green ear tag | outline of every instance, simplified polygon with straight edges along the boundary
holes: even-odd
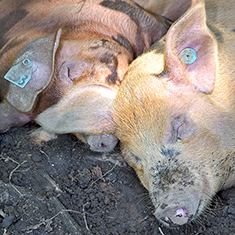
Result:
[[[28,59],[24,59],[22,62],[11,67],[10,69],[4,77],[5,79],[18,86],[21,88],[24,88],[31,78],[32,72],[32,62]]]
[[[197,54],[195,50],[191,48],[185,48],[185,49],[181,51],[180,56],[181,60],[186,64],[191,64],[195,62],[197,58]]]

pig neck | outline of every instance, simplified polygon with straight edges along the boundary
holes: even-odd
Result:
[[[214,0],[207,0],[206,3],[207,21],[207,25],[209,29],[213,32],[217,42],[218,48],[216,76],[215,80],[215,84],[213,92],[209,95],[214,105],[217,106],[218,111],[220,111],[220,117],[222,121],[223,125],[215,126],[215,129],[218,129],[222,131],[221,137],[222,135],[224,142],[225,146],[230,145],[231,149],[235,144],[234,136],[235,130],[235,92],[234,94],[235,86],[235,71],[234,60],[235,50],[234,43],[235,39],[234,24],[234,13],[235,1],[227,0],[222,1]],[[218,119],[216,115],[215,117],[210,117],[218,124]]]
[[[235,87],[235,71],[233,59],[235,53],[235,49],[232,48],[233,42],[228,38],[225,43],[218,43],[218,65],[216,73],[215,88],[210,96],[211,100],[217,107],[220,112],[223,123],[227,125],[222,125],[223,130],[223,136],[227,136],[226,141],[234,147],[235,141],[233,138],[235,135],[235,92],[234,94]],[[221,129],[221,125],[219,126],[217,128]],[[235,37],[235,34],[232,36]],[[215,123],[217,122],[215,119]],[[212,117],[215,118],[217,117]]]

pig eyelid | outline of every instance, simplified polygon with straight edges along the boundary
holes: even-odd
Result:
[[[172,137],[173,142],[176,142],[182,139],[180,135],[180,130],[183,126],[184,122],[184,118],[181,116],[179,116],[175,118],[174,119],[171,123],[171,127],[172,129],[171,131],[172,135],[171,139]]]
[[[71,70],[67,65],[67,70],[68,76],[72,81],[71,74]]]
[[[189,138],[191,136],[196,132],[197,128],[197,126],[192,121],[189,117],[181,116],[180,116],[176,118],[172,121],[172,130],[173,134],[172,134],[176,142],[177,141],[178,141]]]
[[[176,131],[176,141],[181,140],[182,140],[182,137],[180,137],[179,132],[180,132],[180,128],[182,128],[183,124],[182,122],[182,125],[179,126]]]
[[[166,74],[166,72],[164,70],[158,74],[151,74],[154,76],[158,79],[164,78]]]

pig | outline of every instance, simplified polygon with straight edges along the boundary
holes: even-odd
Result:
[[[132,60],[138,56],[166,33],[170,23],[162,17],[148,13],[131,1],[97,0],[74,1],[70,0],[49,1],[1,0],[0,5],[0,94],[0,132],[4,132],[13,127],[23,125],[31,121],[35,121],[48,131],[56,133],[73,133],[82,141],[89,144],[91,149],[99,152],[112,150],[119,140],[108,130],[111,124],[107,122],[106,116],[110,116],[110,108],[124,74]]]
[[[109,130],[120,140],[122,153],[125,159],[134,169],[143,185],[148,191],[154,206],[154,216],[167,227],[174,228],[196,221],[208,208],[213,198],[218,191],[234,186],[235,178],[235,60],[235,17],[234,13],[235,1],[227,0],[207,0],[196,2],[185,14],[172,24],[166,35],[158,41],[148,50],[131,63],[125,75],[113,102],[111,118],[107,117],[112,123]]]
[[[150,0],[132,0],[135,2],[140,6],[149,11],[158,15],[160,15],[164,17],[173,22],[174,21],[176,21],[182,14],[186,12],[188,8],[192,6],[196,0]]]

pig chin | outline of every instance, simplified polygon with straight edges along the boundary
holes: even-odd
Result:
[[[181,167],[178,171],[173,169],[173,174],[168,172],[172,172],[172,170],[166,168],[165,174],[163,173],[159,175],[157,180],[155,176],[152,182],[149,186],[149,193],[155,208],[154,214],[157,219],[167,227],[173,228],[189,223],[198,218],[198,217],[209,202],[212,197],[207,193],[209,192],[208,181],[203,177],[195,173],[195,175],[188,169],[183,172]],[[169,173],[167,180],[166,178],[167,172]],[[190,174],[188,175],[188,171]]]

